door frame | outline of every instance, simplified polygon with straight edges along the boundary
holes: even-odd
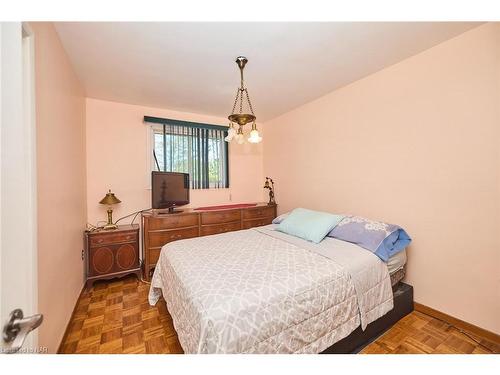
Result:
[[[35,55],[34,34],[28,23],[14,22],[5,22],[0,24],[0,117],[1,121],[0,140],[0,191],[1,197],[0,220],[0,313],[2,327],[12,308],[21,308],[26,316],[38,313],[37,214],[36,132],[35,81]],[[27,338],[24,346],[28,352],[37,351],[38,337],[35,330]]]
[[[31,285],[31,304],[31,313],[28,315],[38,313],[38,263],[37,196],[37,170],[36,106],[35,75],[35,36],[33,31],[28,22],[22,22],[23,75],[23,122],[27,145],[27,154],[26,161],[28,185],[31,189],[28,193],[28,209],[26,217],[26,227],[29,228],[27,235],[29,238],[29,247],[30,263],[29,282]],[[38,330],[34,330],[28,337],[27,342],[27,347],[37,348],[38,344]]]

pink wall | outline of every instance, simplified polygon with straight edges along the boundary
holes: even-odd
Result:
[[[151,166],[150,151],[148,147],[149,127],[142,121],[145,115],[221,125],[227,125],[227,119],[132,105],[87,98],[86,104],[87,170],[87,203],[88,221],[93,224],[106,219],[106,208],[98,203],[110,187],[123,203],[114,207],[114,219],[141,209],[148,209],[151,204],[150,178]],[[191,190],[191,207],[236,202],[255,202],[263,200],[262,162],[262,145],[253,145],[249,144],[239,145],[231,143],[229,147],[230,159],[230,189]]]
[[[484,25],[289,112],[265,124],[264,155],[264,172],[275,179],[280,213],[299,206],[336,212],[353,213],[402,225],[414,239],[409,251],[407,282],[414,286],[416,301],[500,334],[500,173],[500,23]]]
[[[31,23],[35,36],[36,104],[38,219],[38,295],[39,311],[44,314],[44,321],[39,330],[39,345],[48,347],[49,352],[55,352],[61,340],[83,284],[83,267],[81,257],[82,237],[86,216],[85,145],[85,104],[84,93],[75,75],[57,34],[51,23]]]

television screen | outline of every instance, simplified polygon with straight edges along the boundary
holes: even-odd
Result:
[[[185,173],[169,172],[152,172],[152,209],[164,209],[189,204],[189,174]]]

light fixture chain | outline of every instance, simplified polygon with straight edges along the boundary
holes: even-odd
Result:
[[[240,96],[240,100],[239,113],[242,114],[243,102],[243,89],[240,89],[241,94]]]
[[[252,115],[254,115],[254,113],[252,105],[247,89],[245,87],[245,92],[247,100],[249,105],[249,109],[250,109]]]
[[[238,99],[240,93],[240,89],[238,87],[237,92],[233,106],[231,114],[234,114],[235,112],[235,110]]]

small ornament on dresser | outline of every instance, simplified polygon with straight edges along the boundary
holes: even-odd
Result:
[[[269,191],[269,200],[268,205],[274,205],[276,204],[274,190],[274,183],[271,177],[266,177],[265,186],[264,184],[264,189],[268,189]]]

